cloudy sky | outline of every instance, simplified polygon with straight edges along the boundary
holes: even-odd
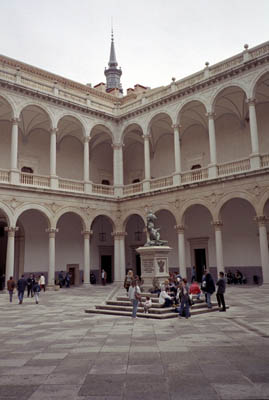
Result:
[[[179,79],[203,69],[205,61],[209,61],[211,65],[242,51],[245,43],[252,47],[269,40],[269,0],[109,0],[0,0],[1,12],[0,37],[0,53],[79,82],[96,84],[105,80],[103,72],[109,58],[112,17],[113,21],[117,61],[123,70],[122,81],[124,90],[138,83],[147,86],[154,87],[169,84],[173,76]]]

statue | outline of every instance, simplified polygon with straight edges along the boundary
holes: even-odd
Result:
[[[157,218],[155,214],[151,211],[149,211],[149,213],[147,215],[147,241],[144,246],[162,246],[167,244],[167,241],[160,240],[160,228],[155,228],[154,223]]]

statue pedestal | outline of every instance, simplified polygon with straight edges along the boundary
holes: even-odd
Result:
[[[136,251],[140,254],[141,260],[141,276],[144,282],[143,285],[144,290],[147,291],[153,286],[152,284],[154,277],[159,281],[160,285],[164,280],[169,278],[169,269],[168,254],[172,249],[168,246],[148,246],[136,248]]]

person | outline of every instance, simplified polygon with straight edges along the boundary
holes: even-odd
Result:
[[[151,306],[152,308],[152,301],[149,296],[146,296],[146,300],[144,304],[143,303],[144,309],[144,313],[148,313],[150,308]]]
[[[200,288],[196,280],[195,282],[194,280],[193,284],[192,282],[189,288],[189,294],[192,295],[196,295],[198,301],[199,299],[200,301],[201,292]]]
[[[29,274],[31,275],[27,278],[27,297],[31,296],[30,295],[30,293],[32,298],[33,296],[33,287],[34,281],[33,274]]]
[[[101,277],[102,285],[104,285],[105,287],[106,283],[106,272],[103,268],[101,272]]]
[[[41,290],[41,288],[38,282],[35,281],[33,285],[33,288],[34,298],[37,305],[39,302],[39,294]]]
[[[173,303],[172,297],[167,294],[166,288],[163,287],[161,292],[159,296],[159,303],[161,306],[162,307],[171,307]]]
[[[21,278],[18,280],[17,285],[18,294],[19,304],[22,304],[23,302],[24,292],[27,285],[27,283],[24,277],[24,275],[21,275]]]
[[[151,293],[156,293],[159,297],[160,291],[161,293],[160,284],[158,278],[154,277],[152,281],[152,288],[150,290]]]
[[[190,316],[190,312],[189,309],[190,305],[189,300],[189,289],[187,284],[187,280],[184,278],[183,277],[182,282],[180,288],[180,299],[181,299],[179,311],[179,317],[183,317],[185,312],[185,317],[187,320]]]
[[[65,282],[64,274],[63,271],[59,271],[61,272],[58,274],[58,279],[60,288],[62,288],[64,286]]]
[[[42,288],[45,293],[45,277],[43,273],[40,275],[39,282],[37,283],[39,283],[41,290]]]
[[[135,280],[133,280],[129,289],[128,294],[129,298],[132,303],[133,307],[132,313],[132,317],[133,319],[137,318],[136,315],[139,301],[140,303],[141,301],[141,292],[140,288]]]
[[[12,276],[10,276],[9,280],[7,282],[7,289],[9,293],[10,304],[12,302],[14,290],[16,286],[15,282]]]
[[[204,283],[205,281],[204,290],[206,294],[206,300],[208,308],[212,308],[211,297],[211,296],[215,291],[215,286],[214,281],[211,275],[207,269],[205,271]]]
[[[192,266],[192,270],[191,281],[192,284],[196,279],[196,267],[194,266]]]
[[[65,279],[66,288],[70,288],[70,276],[69,272],[66,272]]]
[[[127,295],[129,290],[129,289],[131,285],[133,278],[133,272],[132,270],[128,270],[127,274],[124,281],[124,288],[126,289]]]
[[[230,284],[234,283],[235,277],[233,273],[229,270],[227,273],[227,283]]]
[[[235,277],[235,283],[234,281],[235,285],[237,283],[242,284],[243,276],[243,275],[240,270],[236,270]]]
[[[219,272],[219,278],[217,282],[216,281],[216,286],[218,286],[217,292],[216,295],[219,308],[219,311],[224,312],[226,311],[226,307],[225,302],[224,295],[226,287],[226,283],[224,278],[224,274],[223,272]],[[222,305],[222,309],[221,307]]]

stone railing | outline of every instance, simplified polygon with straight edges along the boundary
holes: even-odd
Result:
[[[15,74],[5,70],[1,69],[0,70],[0,79],[3,79],[9,81],[15,82],[16,78]]]
[[[158,189],[170,186],[174,185],[173,184],[173,177],[171,176],[168,176],[164,177],[153,179],[150,182],[150,188],[151,190]]]
[[[79,96],[72,93],[66,90],[59,89],[59,97],[66,98],[64,99],[69,100],[73,102],[81,104],[86,105],[87,101],[85,97]]]
[[[189,183],[199,181],[206,179],[208,179],[208,168],[202,168],[198,169],[184,172],[181,174],[181,182],[185,184],[185,183]]]
[[[231,174],[238,173],[246,171],[250,169],[250,160],[248,159],[241,159],[243,160],[239,160],[231,162],[224,163],[220,165],[218,165],[218,176],[228,175]]]
[[[50,186],[50,181],[49,177],[45,176],[30,174],[32,173],[27,173],[21,172],[20,175],[20,183],[24,185],[31,186],[40,187],[44,187],[49,188]]]
[[[1,168],[0,173],[0,181],[3,182],[9,182],[9,174],[10,174],[9,170],[2,170]]]
[[[84,192],[84,183],[79,181],[67,179],[59,178],[59,182],[58,184],[59,189],[67,191],[76,192]]]
[[[268,167],[269,165],[269,154],[264,154],[266,155],[261,155],[261,167]]]
[[[96,194],[106,195],[113,196],[114,196],[114,188],[113,186],[98,184],[93,183],[92,186],[92,192]]]
[[[249,54],[250,54],[252,59],[259,57],[267,53],[269,53],[269,44],[268,42],[263,45],[261,45],[249,50]]]
[[[25,86],[30,87],[39,91],[47,93],[53,93],[53,88],[52,86],[41,82],[35,81],[30,78],[22,76],[21,77],[21,84]]]
[[[142,192],[143,192],[143,185],[140,181],[139,183],[137,183],[126,185],[123,188],[123,195],[128,195],[137,193]]]

